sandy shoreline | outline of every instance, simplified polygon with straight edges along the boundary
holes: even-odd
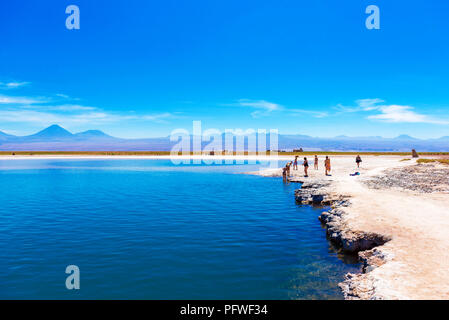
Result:
[[[332,176],[324,177],[323,157],[321,157],[318,172],[313,169],[313,159],[309,157],[311,165],[308,178],[304,178],[303,167],[299,166],[299,171],[292,171],[294,179],[305,181],[309,185],[322,183],[329,184],[324,193],[347,197],[349,205],[338,205],[326,216],[329,220],[330,234],[340,241],[342,237],[346,246],[354,246],[354,238],[368,237],[372,235],[384,237],[390,241],[369,251],[359,253],[364,259],[366,264],[365,273],[358,275],[347,275],[346,281],[340,285],[347,299],[449,299],[449,276],[446,272],[449,268],[449,194],[449,184],[445,185],[445,191],[437,188],[437,192],[421,192],[395,186],[401,180],[420,180],[428,175],[426,188],[432,187],[433,172],[440,170],[442,179],[447,182],[449,167],[441,164],[417,165],[416,160],[402,161],[403,156],[363,156],[362,168],[357,169],[354,156],[332,156]],[[258,174],[266,176],[280,176],[280,170],[267,170]],[[393,172],[399,172],[399,177],[403,174],[401,170],[405,169],[403,179],[394,176]],[[361,176],[349,176],[356,171],[360,171]],[[417,179],[410,179],[417,175],[422,175]],[[417,188],[412,184],[409,189]],[[412,168],[418,168],[416,174]]]

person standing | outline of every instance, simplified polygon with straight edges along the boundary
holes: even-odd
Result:
[[[290,171],[292,163],[293,162],[288,162],[286,165],[286,171],[287,177],[290,177]]]
[[[284,167],[282,170],[283,182],[285,183],[287,180],[287,167]]]
[[[357,155],[356,159],[357,167],[359,168],[360,167],[360,163],[362,162],[360,155]]]
[[[328,176],[330,171],[331,171],[331,164],[330,159],[327,155],[325,161],[325,175]]]
[[[318,170],[318,157],[319,156],[315,155],[314,162],[314,169],[317,170]]]
[[[308,161],[306,157],[304,157],[304,161],[303,162],[305,177],[308,177],[308,168],[309,166]]]
[[[298,155],[296,155],[293,163],[293,168],[294,170],[298,170]]]

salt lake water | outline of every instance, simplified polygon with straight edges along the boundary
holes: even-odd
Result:
[[[281,178],[267,178],[239,173],[258,169],[259,164],[218,164],[214,165],[194,164],[175,165],[170,160],[120,159],[19,159],[13,160],[0,160],[0,299],[35,299],[342,299],[338,285],[346,272],[358,272],[359,266],[351,258],[338,256],[329,243],[317,218],[323,209],[295,205],[294,190],[300,186],[296,184],[283,184]],[[77,265],[81,272],[81,290],[67,290],[65,286],[65,268],[69,265]]]

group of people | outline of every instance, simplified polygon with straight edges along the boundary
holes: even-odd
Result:
[[[288,162],[283,169],[283,178],[285,182],[288,176],[290,176],[290,170],[291,166],[293,166],[293,170],[298,170],[298,160],[299,156],[297,155],[296,155],[293,161]],[[325,173],[326,176],[329,176],[331,171],[331,162],[329,156],[326,156],[324,161]],[[305,173],[304,177],[308,177],[308,171],[309,165],[308,161],[306,157],[305,156],[303,161],[304,173]],[[315,155],[314,158],[314,169],[318,171],[319,164],[319,160],[317,155]],[[362,161],[360,155],[357,155],[356,160],[357,167],[359,168]]]

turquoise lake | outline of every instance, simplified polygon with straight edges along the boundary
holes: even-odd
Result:
[[[0,199],[0,299],[341,299],[342,295],[337,285],[346,272],[357,272],[360,268],[353,258],[339,256],[326,239],[326,235],[317,218],[323,209],[296,205],[293,191],[298,188],[299,184],[284,184],[280,178],[267,178],[239,173],[257,170],[258,164],[223,164],[215,165],[193,164],[175,165],[170,160],[80,159],[41,159],[19,160],[0,160],[1,193]],[[81,290],[67,290],[65,268],[69,265],[77,265],[81,273]]]

